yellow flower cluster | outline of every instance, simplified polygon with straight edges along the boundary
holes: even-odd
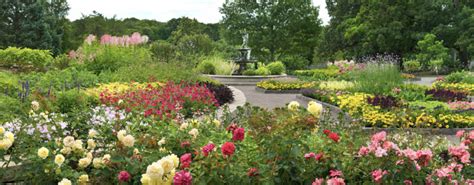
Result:
[[[257,83],[257,87],[259,87],[268,90],[295,90],[309,88],[313,87],[315,84],[314,82],[310,82],[292,81],[285,81],[269,80],[265,80],[267,81],[262,81]]]
[[[440,123],[449,124],[447,123],[461,124],[465,124],[469,127],[470,127],[474,126],[474,115],[465,116],[463,115],[456,114],[444,115],[440,114],[439,117],[439,119]]]
[[[381,124],[384,128],[397,122],[397,117],[394,113],[390,112],[384,112],[380,111],[380,107],[371,105],[366,102],[367,98],[372,96],[371,95],[360,93],[356,93],[353,95],[345,95],[337,96],[338,102],[340,108],[347,111],[352,117],[360,117],[363,122],[371,124],[373,126]]]
[[[330,90],[334,91],[341,90],[346,90],[350,88],[354,87],[354,83],[353,82],[345,81],[324,81],[319,84],[319,88],[323,90]]]
[[[471,95],[474,95],[474,84],[462,83],[445,83],[440,81],[433,83],[433,87],[440,89],[444,89],[460,91],[467,92]]]
[[[416,76],[412,74],[403,73],[401,74],[402,78],[407,79],[412,79],[416,78]]]
[[[14,136],[11,132],[5,131],[4,127],[0,126],[0,149],[5,150],[6,150],[11,147],[15,139],[14,140]]]
[[[145,174],[143,174],[141,179],[141,183],[145,185],[165,185],[169,184],[170,185],[172,184],[174,175],[175,175],[176,169],[179,165],[179,159],[176,155],[172,154],[167,156],[166,156],[148,166]]]
[[[163,85],[164,84],[159,82],[149,83],[138,83],[136,82],[132,83],[128,83],[114,82],[112,83],[104,84],[100,84],[98,87],[94,88],[90,88],[86,90],[86,93],[91,96],[99,96],[101,92],[107,91],[110,93],[122,93],[130,90],[141,89],[146,88],[149,84],[153,86],[154,87],[159,87]]]
[[[431,115],[429,115],[425,113],[421,113],[420,115],[416,117],[415,124],[418,127],[431,127],[439,124],[436,124],[437,122],[436,118]]]

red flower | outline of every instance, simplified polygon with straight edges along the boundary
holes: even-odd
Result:
[[[232,132],[236,129],[238,128],[237,124],[233,123],[229,125],[226,129],[228,132]]]
[[[235,147],[234,143],[230,142],[227,142],[223,144],[221,150],[223,155],[225,156],[229,156],[233,155],[235,151]]]
[[[207,145],[202,148],[202,151],[204,156],[208,156],[209,153],[214,149],[215,145],[211,143]]]
[[[190,165],[192,161],[192,157],[191,153],[187,153],[183,155],[180,158],[181,167],[182,169],[189,168]]]
[[[323,155],[322,151],[321,153],[318,153],[315,157],[316,160],[319,161],[322,159]]]
[[[176,173],[173,179],[173,184],[176,185],[191,185],[192,183],[192,177],[191,173],[183,170]]]
[[[190,142],[188,141],[184,141],[181,143],[181,147],[184,148],[189,147],[190,146]]]
[[[304,155],[305,159],[309,160],[309,159],[317,157],[316,156],[316,154],[312,152],[308,153]]]
[[[250,168],[248,171],[247,175],[250,177],[258,176],[259,174],[258,169],[256,168]]]
[[[337,133],[332,132],[330,133],[329,133],[328,137],[333,140],[333,141],[337,143],[338,141],[339,143],[340,138]]]
[[[342,177],[343,173],[341,171],[337,170],[330,170],[330,176],[332,177],[336,177],[337,176]]]
[[[238,128],[234,130],[233,131],[233,136],[232,140],[237,141],[243,141],[245,136],[245,129],[241,127],[239,128]]]
[[[323,133],[326,135],[328,135],[332,132],[331,131],[326,129],[324,131],[323,129]]]
[[[126,182],[130,180],[131,179],[131,175],[126,171],[123,171],[119,172],[118,176],[118,180],[122,182]]]

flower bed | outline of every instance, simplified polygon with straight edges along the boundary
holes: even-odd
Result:
[[[275,90],[279,91],[284,90],[298,90],[308,88],[315,86],[315,83],[313,82],[304,82],[296,80],[267,80],[257,83],[257,87],[267,90]]]
[[[0,127],[0,156],[10,155],[3,167],[10,169],[6,164],[16,163],[21,165],[11,181],[22,181],[26,183],[53,184],[102,184],[106,182],[112,184],[222,184],[230,182],[244,184],[329,184],[334,183],[345,184],[377,183],[386,184],[437,184],[456,183],[467,184],[472,183],[472,167],[471,156],[474,151],[474,131],[466,132],[461,131],[456,134],[460,141],[458,145],[448,146],[444,139],[400,132],[379,132],[369,136],[355,127],[334,126],[334,120],[328,120],[320,104],[311,102],[305,110],[297,102],[290,102],[288,107],[271,111],[250,107],[244,107],[236,112],[235,116],[218,120],[211,116],[204,116],[199,120],[193,119],[169,121],[150,119],[140,113],[120,111],[112,107],[101,106],[78,114],[72,119],[55,116],[50,113],[40,112],[42,105],[32,104],[32,114],[14,123],[8,123]],[[39,124],[45,124],[45,127],[38,125],[25,130],[25,126]],[[4,173],[10,170],[0,170],[0,176],[5,178]]]

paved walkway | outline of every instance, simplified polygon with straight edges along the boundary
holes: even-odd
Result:
[[[260,92],[255,91],[256,86],[233,86],[236,88],[240,90],[245,94],[246,100],[249,103],[255,106],[258,106],[269,109],[273,109],[277,107],[282,107],[286,106],[286,104],[292,101],[296,101],[305,106],[308,102],[295,98],[297,97],[295,96],[299,94],[267,94]]]
[[[427,77],[419,77],[422,79],[418,81],[406,82],[409,83],[417,84],[421,85],[430,86],[435,82],[438,77],[439,76],[431,76]]]

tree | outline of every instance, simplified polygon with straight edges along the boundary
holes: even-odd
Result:
[[[58,54],[62,51],[63,37],[64,31],[63,26],[66,21],[65,17],[69,8],[66,0],[0,0],[0,47],[3,48],[10,46],[35,48],[38,49],[50,49],[54,54]]]
[[[313,50],[317,43],[318,36],[321,30],[321,22],[318,17],[318,7],[313,6],[311,0],[235,0],[224,3],[220,10],[224,16],[222,21],[224,33],[224,36],[229,43],[237,45],[241,43],[242,34],[245,32],[249,33],[250,41],[249,45],[254,48],[253,52],[263,58],[273,61],[280,55],[301,55],[312,61]]]
[[[449,55],[448,53],[449,49],[444,46],[443,47],[443,42],[437,40],[435,35],[433,34],[426,34],[423,38],[422,40],[418,41],[417,45],[417,49],[420,51],[416,54],[416,59],[420,62],[421,66],[421,67],[426,69],[430,64],[430,62],[437,60],[444,62],[448,60],[449,60]]]

